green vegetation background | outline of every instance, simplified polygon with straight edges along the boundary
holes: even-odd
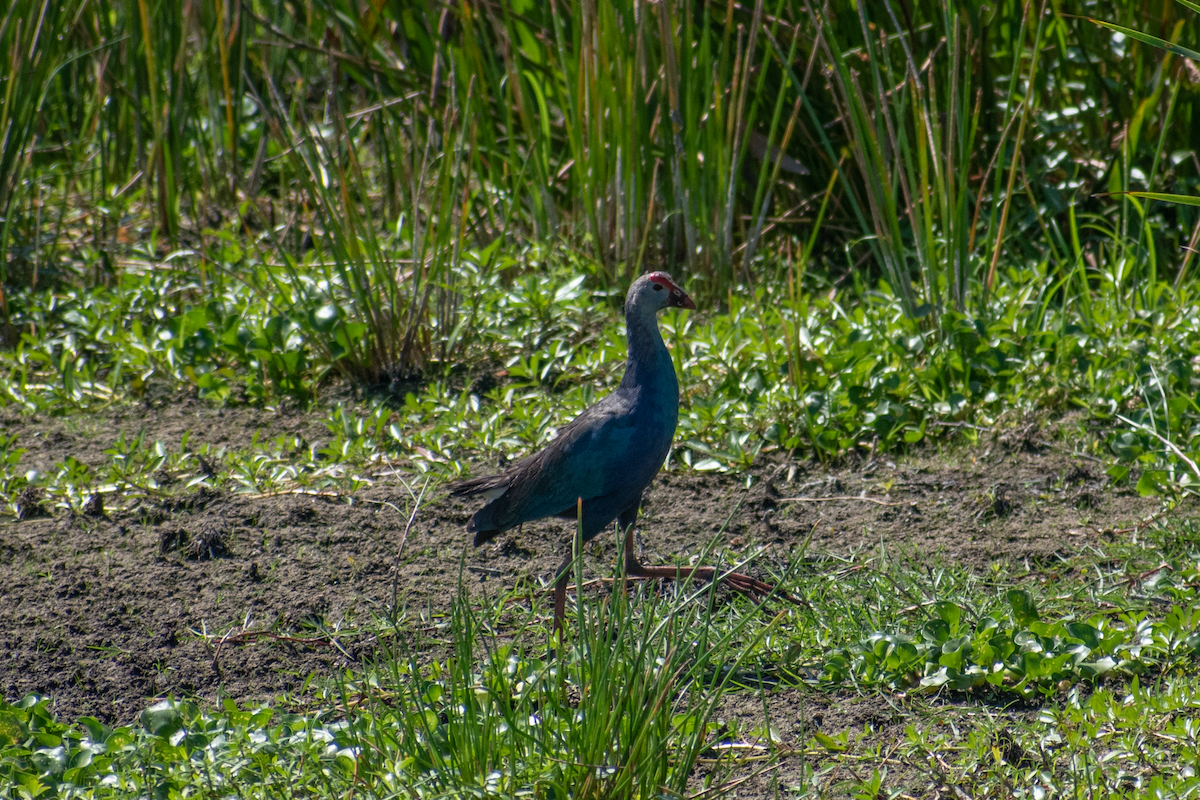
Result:
[[[663,318],[684,387],[682,431],[669,463],[704,470],[742,470],[767,450],[824,461],[978,435],[1040,416],[1067,421],[1084,452],[1106,460],[1111,478],[1173,502],[1195,488],[1200,429],[1197,283],[1200,11],[1191,2],[754,2],[270,2],[263,0],[14,0],[0,21],[0,406],[7,414],[73,414],[194,394],[215,404],[296,405],[327,417],[328,443],[265,442],[228,458],[231,483],[251,491],[355,484],[324,469],[333,463],[398,465],[406,470],[457,476],[479,458],[528,452],[616,381],[624,352],[619,300],[632,275],[667,268],[697,298],[702,313]],[[525,653],[477,662],[467,619],[455,629],[462,651],[439,682],[413,663],[392,675],[416,710],[411,717],[341,717],[348,705],[298,723],[232,710],[218,721],[194,709],[160,708],[119,736],[95,722],[64,729],[32,698],[0,714],[1,773],[32,797],[76,783],[102,795],[105,774],[122,782],[206,752],[228,729],[272,732],[247,763],[304,768],[280,742],[319,742],[330,794],[369,774],[427,781],[434,765],[485,793],[548,780],[540,794],[682,792],[704,747],[713,665],[792,652],[725,619],[702,659],[667,668],[671,630],[650,611],[636,624],[622,611],[586,624],[617,624],[633,660],[597,667],[584,639],[575,652],[581,685],[606,676],[641,688],[624,695],[631,711],[682,687],[705,696],[635,732],[613,723],[573,734],[569,704],[552,701],[560,673]],[[1150,623],[1138,607],[1116,628],[1086,614],[1042,620],[1028,591],[1014,587],[991,609],[926,588],[938,604],[913,636],[862,629],[798,649],[827,684],[975,688],[1033,698],[1116,669],[1165,675],[1197,644],[1193,538],[1179,535],[1172,611]],[[102,472],[68,460],[49,475],[22,471],[20,441],[0,433],[0,501],[17,518],[28,498],[77,511],[97,492],[115,501],[155,490],[154,470],[196,456],[122,438]],[[621,764],[613,775],[563,770],[557,761],[514,755],[537,736],[487,704],[506,694],[562,713],[559,750]],[[1097,756],[1081,744],[1068,774],[1108,777]],[[88,771],[94,742],[134,754]],[[403,746],[419,746],[409,766],[363,760]],[[1178,767],[1174,791],[1195,791],[1194,767]],[[1065,715],[1102,713],[1078,695]],[[471,723],[458,729],[437,715],[449,707]],[[1195,681],[1162,694],[1186,705]],[[503,752],[508,768],[475,774]]]

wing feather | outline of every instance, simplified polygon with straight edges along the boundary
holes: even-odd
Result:
[[[638,443],[636,419],[629,411],[636,403],[637,389],[616,391],[587,409],[566,426],[546,448],[512,465],[502,473],[463,481],[451,486],[450,493],[457,496],[482,496],[492,502],[475,514],[467,529],[476,535],[477,543],[525,522],[562,513],[575,506],[579,497],[586,501],[610,494],[625,476],[620,466],[634,459]]]

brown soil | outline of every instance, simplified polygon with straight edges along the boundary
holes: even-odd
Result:
[[[569,525],[543,520],[474,551],[463,528],[473,506],[431,492],[410,530],[397,574],[394,567],[410,496],[397,477],[385,477],[351,497],[186,493],[179,499],[89,515],[59,511],[0,522],[0,687],[9,702],[31,691],[51,696],[64,719],[88,714],[109,722],[128,723],[155,698],[171,694],[254,703],[301,691],[309,674],[326,675],[362,657],[369,645],[316,632],[391,606],[393,586],[411,618],[444,614],[455,594],[463,549],[471,580],[496,580],[495,587],[548,579],[568,545]],[[650,489],[641,526],[647,564],[695,553],[713,540],[736,555],[766,546],[756,565],[777,568],[814,531],[807,555],[872,550],[881,544],[985,569],[996,560],[1036,565],[1121,533],[1158,508],[1156,502],[1105,485],[1101,465],[1052,448],[997,442],[990,448],[945,455],[926,454],[835,469],[784,461],[756,469],[749,490],[745,476],[667,472]],[[266,440],[285,433],[316,441],[328,436],[317,415],[212,410],[200,403],[159,409],[128,408],[105,416],[0,420],[28,449],[22,467],[49,470],[68,456],[98,466],[120,434],[143,434],[177,452],[183,433],[191,431],[191,444],[246,446],[256,431]],[[773,721],[788,745],[815,730],[884,730],[903,725],[890,704],[878,699],[843,698],[791,690],[772,694]],[[728,719],[761,725],[761,699],[734,697],[727,707]],[[245,630],[286,634],[315,641],[245,636],[216,647],[209,638]],[[589,570],[607,572],[615,549],[608,539],[592,552]],[[785,770],[744,788],[783,788],[799,777]]]

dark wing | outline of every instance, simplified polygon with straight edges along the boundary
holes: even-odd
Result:
[[[474,516],[467,531],[477,533],[477,543],[525,522],[562,513],[574,507],[579,498],[587,500],[605,495],[621,480],[622,466],[634,460],[637,449],[637,431],[630,411],[633,401],[628,392],[619,390],[587,409],[560,432],[556,439],[544,449],[516,463],[500,474],[463,481],[449,487],[452,494],[462,496],[484,496],[492,501]]]

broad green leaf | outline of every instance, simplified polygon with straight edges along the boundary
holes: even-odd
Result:
[[[12,712],[4,711],[0,713],[0,748],[18,743],[21,739],[22,733],[18,717]]]
[[[1090,649],[1095,649],[1099,647],[1101,642],[1099,631],[1094,627],[1085,623],[1069,623],[1065,626],[1069,635],[1079,640]]]
[[[1169,473],[1163,470],[1145,470],[1135,487],[1141,496],[1157,496],[1169,490],[1171,485]]]
[[[141,719],[143,726],[151,733],[157,736],[165,738],[169,737],[182,727],[182,719],[174,704],[169,701],[163,701],[154,705],[142,712]]]
[[[922,628],[922,637],[927,641],[931,643],[940,645],[947,641],[950,637],[950,627],[946,622],[941,619],[933,619],[926,623]]]
[[[1007,592],[1006,597],[1013,611],[1014,620],[1023,627],[1038,619],[1038,613],[1036,604],[1029,592],[1022,589],[1012,589]]]
[[[1114,669],[1117,665],[1115,660],[1111,657],[1105,657],[1093,662],[1085,662],[1079,665],[1080,674],[1086,677],[1094,677],[1102,675]]]
[[[944,601],[936,604],[935,609],[937,614],[947,625],[952,634],[957,633],[962,615],[962,611],[960,607],[953,603]]]

